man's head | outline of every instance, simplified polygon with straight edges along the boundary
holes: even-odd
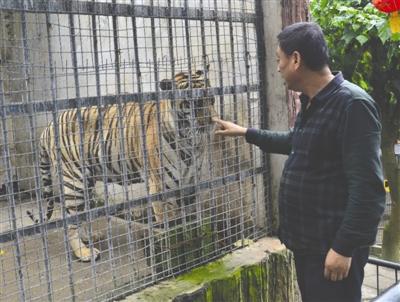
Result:
[[[298,72],[301,67],[313,72],[319,72],[328,66],[329,59],[328,48],[322,31],[318,24],[307,22],[299,22],[285,27],[281,33],[277,36],[279,45],[277,50],[278,68],[278,72],[280,72],[290,88],[296,90],[295,83],[299,75]]]

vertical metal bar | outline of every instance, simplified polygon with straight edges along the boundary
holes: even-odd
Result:
[[[21,239],[18,230],[16,220],[16,206],[14,196],[13,180],[12,169],[9,146],[7,121],[6,116],[4,94],[3,85],[3,81],[0,76],[0,106],[2,123],[4,144],[3,156],[6,169],[6,188],[7,196],[9,207],[11,213],[12,227],[15,235],[14,240],[15,247],[16,251],[16,261],[17,271],[16,273],[18,280],[19,297],[20,301],[26,301],[23,270],[22,261],[22,256],[20,247],[20,243]]]
[[[114,48],[115,64],[116,64],[115,73],[117,84],[117,91],[118,103],[117,101],[118,112],[117,119],[118,117],[119,139],[120,147],[122,154],[120,160],[122,163],[122,169],[123,189],[125,197],[125,202],[129,201],[128,188],[129,182],[127,177],[128,173],[126,151],[125,144],[128,138],[124,137],[124,129],[129,126],[134,127],[133,125],[129,125],[128,121],[129,117],[128,116],[129,110],[126,103],[122,104],[120,94],[121,94],[120,63],[120,55],[118,31],[118,21],[115,12],[112,17],[113,35]],[[132,228],[131,209],[128,205],[128,215],[126,215],[128,218],[128,241],[130,246],[130,250],[132,253]],[[133,254],[129,254],[130,263],[134,263],[134,259]],[[113,0],[111,3],[116,4],[116,0]]]
[[[105,159],[106,157],[105,153],[104,132],[104,127],[103,120],[104,122],[103,109],[103,99],[101,94],[100,81],[99,58],[99,50],[98,43],[96,15],[92,15],[91,17],[92,37],[93,41],[95,77],[96,85],[96,94],[98,102],[97,108],[98,112],[99,120],[99,134],[100,154],[100,158],[99,158],[101,170],[103,173],[102,177],[103,183],[103,191],[106,199],[108,197],[107,174],[107,168]],[[95,262],[94,258],[92,265],[94,268],[93,272],[95,292],[98,292],[97,285],[97,275]],[[94,4],[97,0],[92,0]]]
[[[266,77],[267,72],[265,63],[266,57],[264,38],[264,18],[262,0],[255,0],[256,18],[256,30],[257,52],[260,88],[259,93],[261,117],[261,128],[267,128],[269,111],[268,100],[266,89],[267,82]],[[262,164],[264,168],[263,171],[264,188],[266,204],[265,204],[267,219],[270,223],[271,229],[267,229],[268,235],[276,234],[278,230],[272,230],[272,222],[276,219],[273,217],[274,211],[273,212],[274,206],[270,191],[271,190],[270,163],[270,157],[265,154],[267,153],[262,153]]]
[[[243,182],[240,171],[239,155],[239,140],[237,137],[234,139],[235,151],[235,167],[234,171],[238,174],[239,178],[239,182],[238,183],[239,187],[240,209],[240,229],[242,244],[243,247],[244,243],[244,223],[243,200],[243,195],[242,182]],[[232,0],[228,0],[229,20],[230,44],[231,51],[231,55],[233,78],[233,86],[236,87],[236,70],[235,57],[235,53],[234,32],[232,18]],[[238,112],[237,95],[235,92],[233,95],[234,118],[234,122],[238,122]]]
[[[65,193],[64,188],[64,183],[62,171],[62,166],[61,149],[65,147],[63,145],[62,148],[60,143],[57,150],[57,154],[59,162],[57,162],[58,166],[59,174],[62,177],[60,183],[60,189],[62,189],[61,194],[62,215],[64,232],[64,239],[67,250],[66,251],[66,255],[68,264],[69,280],[69,284],[71,292],[71,297],[72,301],[76,301],[77,296],[75,291],[74,280],[73,278],[74,274],[72,264],[73,260],[72,250],[69,241],[69,226],[66,220],[68,216],[66,209]],[[65,74],[66,82],[67,94],[67,98],[69,98],[69,94],[68,90],[69,86],[69,71],[70,67],[68,66],[68,62],[66,61],[64,66],[62,66],[63,73]],[[56,143],[60,142],[61,136],[60,132],[55,130],[55,135],[59,134],[55,138]],[[55,127],[58,126],[56,122]]]
[[[377,282],[377,294],[378,296],[380,291],[379,288],[379,265],[376,265],[376,272],[377,280],[376,278]]]
[[[92,15],[91,20],[93,43],[95,71],[96,87],[96,94],[98,98],[98,107],[97,107],[99,118],[98,117],[99,127],[99,135],[100,155],[99,159],[102,173],[103,188],[103,192],[105,196],[105,200],[109,195],[107,183],[107,174],[108,172],[106,162],[106,156],[104,136],[104,116],[103,107],[104,109],[103,99],[101,94],[100,81],[99,58],[99,48],[98,43],[96,15]],[[95,290],[97,293],[97,283],[95,279],[94,282]],[[97,275],[96,271],[94,271],[94,275]],[[93,0],[94,3],[97,0]]]
[[[104,207],[105,205],[105,211],[107,219],[107,240],[109,248],[110,260],[111,268],[112,272],[112,276],[114,288],[118,287],[117,286],[117,278],[116,276],[114,260],[115,260],[113,243],[111,218],[110,211],[110,207],[108,197],[109,195],[107,183],[105,183],[104,186],[106,196],[104,197],[105,202]],[[105,76],[106,80],[108,77],[108,69],[107,67],[106,69]],[[104,161],[106,161],[106,152],[103,148],[102,152],[104,152]],[[108,62],[106,59],[106,64],[104,64],[108,67]],[[100,118],[104,120],[104,116],[103,114]],[[104,149],[105,148],[105,144],[103,141],[103,147]],[[106,180],[106,176],[105,174],[104,180]]]
[[[175,93],[176,87],[174,79],[175,77],[175,66],[174,43],[173,31],[172,18],[172,1],[168,0],[168,8],[169,12],[168,25],[168,41],[169,53],[171,69],[171,79],[173,82],[172,89],[174,93],[173,93],[171,101],[171,107],[173,111],[173,115],[176,117],[174,120],[176,132],[176,143],[178,149],[179,136],[179,125],[177,116],[176,102]],[[167,249],[168,253],[167,258],[167,264],[168,274],[172,273],[171,249],[170,246],[170,236],[167,236]],[[182,197],[182,194],[178,194],[181,201],[181,208],[182,222],[185,229],[186,225],[186,216],[185,209]],[[179,170],[179,178],[180,182],[183,178],[182,171],[182,162],[178,160]],[[169,234],[168,230],[166,234]],[[179,151],[177,148],[177,153]]]
[[[137,271],[135,265],[133,265],[136,261],[135,259],[134,252],[136,250],[136,246],[134,244],[134,238],[132,238],[133,231],[132,218],[132,210],[129,204],[128,207],[128,214],[124,216],[126,217],[125,220],[128,220],[128,236],[129,252],[128,256],[129,260],[129,263],[132,263],[132,274],[136,275]],[[126,141],[128,146],[128,136],[124,140],[123,129],[121,127],[120,136],[120,141],[123,146],[121,148],[123,154],[121,159],[124,161],[123,166],[123,189],[125,196],[125,201],[128,202],[129,200],[128,188],[129,182],[128,177],[128,167],[127,169],[128,158],[126,158],[125,154],[129,155],[129,148],[125,148],[124,142]],[[122,127],[129,127],[127,126],[136,127],[128,123],[130,116],[128,116],[128,113],[134,114],[133,110],[129,111],[129,109],[126,103],[124,103],[125,111],[125,126],[122,125],[124,124],[121,120]],[[118,101],[118,105],[120,109],[122,106],[122,102]],[[124,72],[123,74],[125,79],[125,61],[123,65],[124,67]]]
[[[173,27],[172,16],[171,14],[168,22],[169,49],[171,66],[171,78],[173,82],[172,89],[174,93],[171,102],[174,109],[174,113],[179,120],[177,112],[179,109],[179,105],[177,105],[177,101],[175,96],[175,92],[177,88],[175,84],[175,75],[176,71],[175,64],[175,56],[173,51],[174,45]],[[179,197],[181,200],[180,213],[181,217],[181,234],[176,234],[175,236],[181,236],[182,239],[187,232],[187,216],[185,202],[185,197],[184,193],[180,192]],[[184,182],[184,173],[182,173],[184,169],[180,160],[179,163],[179,186]],[[180,135],[179,125],[179,121],[176,119],[175,123],[177,131],[177,139],[178,137],[177,145],[180,149],[179,143]],[[168,6],[172,15],[172,2],[172,1],[168,0]],[[186,263],[186,255],[184,252],[181,256],[182,261]],[[178,38],[178,36],[175,31],[176,38]],[[176,31],[176,19],[175,22],[175,29]],[[169,243],[169,237],[168,235],[168,245]],[[178,149],[177,152],[181,152]]]
[[[84,155],[84,133],[82,116],[81,109],[82,109],[80,97],[80,91],[79,78],[77,58],[76,43],[75,27],[74,20],[74,15],[68,14],[69,20],[70,40],[72,56],[73,69],[74,75],[75,93],[77,101],[77,117],[79,125],[79,130],[80,144],[79,142],[80,162],[81,170],[84,186],[84,196],[85,210],[90,212],[90,198],[88,190],[88,182],[86,173],[85,169],[86,165]],[[112,240],[110,216],[109,209],[108,200],[109,199],[105,198],[105,208],[108,226],[107,233],[107,239],[109,248],[111,268],[112,272],[112,277],[114,286],[116,285],[116,281],[114,265],[113,258],[113,245]],[[91,261],[94,262],[93,255],[93,245],[92,238],[89,238],[89,246],[91,253],[92,257]],[[94,189],[92,185],[91,190]],[[77,223],[80,224],[79,220]]]
[[[205,76],[206,88],[208,88],[209,84],[209,76],[208,71],[209,73],[208,59],[206,45],[205,31],[204,12],[204,0],[200,0],[200,21],[201,35],[202,55],[203,71],[205,72]],[[211,188],[211,208],[210,212],[211,218],[212,242],[213,240],[214,247],[212,256],[218,248],[217,238],[215,232],[217,230],[216,203],[215,191]],[[211,180],[214,178],[213,172],[214,170],[214,166],[212,158],[212,147],[213,143],[212,138],[210,133],[208,133],[207,141],[209,142],[207,151],[208,155],[209,172],[209,176]],[[202,248],[204,245],[204,241],[202,238]],[[211,255],[206,255],[204,256],[208,257]],[[208,98],[208,92],[207,95]]]
[[[118,40],[118,28],[117,17],[115,13],[116,12],[113,12],[112,17],[113,37],[114,48],[115,64],[115,75],[117,83],[117,90],[118,96],[121,92],[121,88],[120,71],[120,52]],[[115,9],[116,0],[112,0],[113,8]]]
[[[395,280],[397,284],[398,281],[398,271],[396,268],[395,273]]]
[[[184,21],[185,25],[185,30],[186,48],[188,59],[189,90],[188,96],[190,100],[191,120],[190,126],[194,133],[196,133],[196,129],[193,129],[195,125],[194,123],[196,119],[195,108],[199,104],[193,98],[192,67],[191,41],[190,30],[190,25],[188,15],[188,0],[185,0],[185,17]],[[196,236],[197,238],[201,238],[200,230],[202,227],[203,222],[202,221],[201,202],[199,196],[198,184],[199,180],[198,169],[199,168],[197,147],[199,143],[198,142],[197,136],[198,135],[194,134],[192,140],[192,150],[193,162],[190,164],[193,164],[195,168],[194,171],[194,189],[196,208],[196,226],[195,224]],[[203,256],[203,250],[202,247],[199,252],[201,258]]]
[[[46,271],[47,289],[47,297],[50,302],[52,299],[51,269],[49,259],[48,243],[47,236],[47,231],[46,226],[42,223],[44,222],[41,204],[42,197],[41,190],[42,185],[41,183],[39,167],[38,168],[39,160],[38,149],[35,143],[35,136],[33,132],[37,129],[33,116],[34,113],[30,87],[30,77],[28,69],[31,63],[30,60],[30,56],[28,44],[26,13],[22,10],[21,15],[21,20],[23,44],[23,49],[24,79],[24,83],[29,111],[28,117],[30,130],[29,134],[30,146],[33,153],[34,176],[35,190],[36,202],[39,206],[41,235],[44,255],[44,262]]]
[[[88,241],[89,247],[93,249],[94,242],[93,241],[93,230],[92,223],[93,221],[92,212],[89,210],[87,215],[88,219],[86,222],[85,229],[87,226],[88,236]],[[96,293],[97,289],[96,266],[96,261],[94,257],[93,252],[90,261],[91,259],[91,266],[92,278],[95,291]],[[81,60],[82,69],[87,71],[86,72],[86,83],[89,83],[88,78],[88,63],[84,64],[83,60],[83,56],[82,55]],[[80,20],[81,16],[79,14],[78,19],[78,28],[81,28],[81,25]],[[82,39],[82,35],[79,35],[79,37],[81,45],[83,45],[84,41]],[[88,89],[88,85],[86,88]],[[90,160],[89,157],[88,160]]]
[[[87,215],[88,219],[86,223],[86,227],[88,228],[88,232],[89,246],[94,244],[93,239],[93,231],[92,222],[94,221],[91,209],[89,210]],[[93,254],[90,263],[94,290],[97,294],[97,267],[96,260]],[[101,142],[103,138],[103,123],[101,106],[98,104],[98,113],[99,119],[98,117],[99,127],[99,143],[101,147]],[[84,68],[87,70],[86,75],[86,83],[89,83],[89,64],[87,61]],[[103,157],[102,159],[103,153],[101,153],[99,160],[101,166],[105,167]],[[101,170],[105,172],[102,180],[107,179],[107,170]],[[99,96],[98,96],[97,102],[100,103]],[[109,195],[105,195],[105,199]],[[86,94],[89,95],[89,90]],[[87,85],[87,91],[89,88]],[[99,231],[97,229],[97,234]]]
[[[113,34],[115,63],[116,64],[115,71],[115,75],[117,82],[117,101],[116,103],[118,111],[117,117],[118,121],[117,120],[119,139],[120,148],[122,152],[120,161],[122,164],[122,177],[123,189],[126,201],[129,201],[127,188],[128,186],[127,172],[128,174],[127,163],[125,146],[124,127],[128,126],[127,122],[123,117],[127,118],[128,109],[126,107],[126,103],[122,104],[120,94],[121,94],[120,67],[119,61],[120,59],[119,53],[118,36],[117,19],[114,14],[112,17],[113,30]],[[115,3],[115,0],[112,1]]]
[[[152,49],[154,69],[155,88],[156,94],[156,111],[157,125],[157,129],[159,144],[160,152],[159,150],[160,169],[156,172],[160,175],[162,186],[162,192],[166,192],[166,186],[164,174],[163,143],[163,138],[161,116],[160,100],[159,87],[159,72],[158,68],[156,36],[155,23],[155,18],[152,16],[150,20],[151,24],[151,31],[152,45],[153,49]],[[164,220],[163,223],[165,228],[167,228],[168,222],[169,224],[167,210],[168,209],[164,208],[163,213],[167,214],[163,216]],[[154,11],[154,0],[150,0],[150,6],[153,13]],[[161,195],[161,201],[166,201],[165,195]],[[154,13],[151,14],[154,16]]]
[[[5,157],[7,173],[7,188],[9,203],[11,210],[11,215],[13,227],[14,230],[17,230],[16,217],[16,211],[15,197],[12,182],[13,179],[11,171],[11,166],[8,143],[7,132],[6,117],[4,111],[4,122],[3,127],[5,138],[4,136],[5,150]],[[15,233],[16,252],[19,283],[18,283],[20,291],[20,298],[25,297],[24,279],[23,272],[22,257],[20,248],[19,235]],[[21,12],[21,18],[23,45],[23,57],[24,63],[23,67],[24,85],[25,89],[28,89],[28,73],[26,63],[27,65],[27,54],[26,27],[25,12]],[[4,106],[4,100],[2,99],[1,105]],[[0,91],[1,96],[3,96],[3,91]]]
[[[163,154],[162,131],[161,124],[160,106],[159,83],[159,74],[158,67],[157,52],[156,39],[155,22],[155,18],[151,16],[151,34],[153,51],[152,52],[153,56],[154,72],[155,85],[156,97],[156,109],[157,107],[156,114],[157,120],[158,138],[160,146],[160,170],[156,173],[160,173],[163,191],[166,189],[165,184],[164,174],[162,170],[164,166],[162,153]],[[150,0],[150,7],[154,13],[154,0]]]
[[[221,51],[220,32],[220,26],[218,16],[218,5],[217,0],[214,0],[214,18],[215,22],[217,51],[218,62],[219,76],[220,96],[220,106],[221,116],[223,119],[225,115],[224,104],[224,97],[223,86],[224,88],[222,61]]]
[[[139,106],[141,126],[142,147],[143,161],[144,179],[146,188],[147,216],[148,216],[149,234],[150,264],[152,272],[152,280],[154,281],[156,276],[155,261],[155,253],[154,234],[152,218],[152,205],[149,196],[150,191],[149,188],[149,162],[147,148],[147,143],[145,126],[144,107],[145,106],[142,93],[142,80],[140,67],[139,50],[139,46],[137,36],[137,29],[135,13],[136,11],[134,3],[134,0],[130,0],[133,7],[132,25],[133,31],[134,49],[136,66],[137,86],[139,97]]]
[[[247,98],[248,126],[252,125],[252,109],[250,103],[251,96],[249,88],[250,86],[250,65],[248,60],[249,56],[247,36],[247,28],[246,23],[243,19],[242,25],[244,53],[246,78],[246,84],[247,90],[246,92]],[[258,199],[257,201],[256,186],[256,177],[253,172],[251,176],[252,196],[252,211],[254,219],[252,229],[253,227],[253,237],[256,238],[256,228],[258,216],[256,213],[257,205]],[[250,144],[248,146],[250,149],[250,160],[253,170],[256,166],[254,151],[254,146]],[[242,0],[242,11],[245,12],[245,0]]]
[[[220,98],[220,106],[221,116],[223,120],[225,115],[224,102],[225,98],[224,97],[224,90],[223,71],[222,58],[221,53],[220,30],[220,26],[218,18],[218,5],[217,0],[214,0],[214,15],[216,31],[217,52],[218,60],[219,76]],[[222,169],[223,173],[224,185],[223,204],[224,208],[229,208],[228,193],[229,195],[228,189],[228,185],[225,184],[225,179],[228,174],[228,161],[225,155],[223,161],[223,165]],[[226,223],[226,233],[228,238],[231,238],[231,224],[229,215],[227,213],[223,213],[225,217],[224,218],[224,223]],[[226,143],[226,139],[222,137],[221,142],[221,148],[224,152],[227,148]],[[226,239],[224,233],[224,240]]]
[[[74,82],[76,101],[76,107],[77,117],[79,125],[79,133],[80,143],[79,143],[80,163],[79,163],[82,175],[84,186],[84,196],[85,210],[90,209],[90,204],[88,188],[88,182],[85,170],[86,165],[84,155],[84,145],[83,147],[84,139],[83,126],[82,113],[81,111],[82,107],[80,97],[80,90],[79,77],[77,57],[76,44],[76,40],[74,20],[74,15],[69,13],[68,17],[69,23],[69,30],[71,51],[72,67],[73,65]],[[79,224],[79,221],[76,222]]]
[[[67,260],[68,274],[68,282],[71,293],[72,300],[75,301],[75,290],[73,280],[72,260],[71,251],[68,238],[68,227],[66,221],[67,216],[66,211],[65,197],[64,190],[64,183],[62,175],[62,169],[60,138],[59,130],[58,117],[58,105],[56,99],[57,94],[56,75],[54,68],[52,53],[51,39],[48,39],[48,44],[49,64],[51,80],[51,92],[54,109],[52,112],[52,116],[54,128],[54,132],[55,138],[54,138],[56,149],[56,159],[58,168],[56,172],[59,180],[60,199],[61,207],[61,211],[63,222],[63,230],[64,242]],[[50,33],[51,23],[49,18],[49,14],[47,12],[46,16],[47,34],[50,38]],[[68,79],[67,70],[66,73],[66,83],[68,83]],[[62,64],[62,72],[64,72],[64,67]]]
[[[50,17],[49,13],[46,13],[46,28],[47,38],[48,56],[50,79],[50,84],[51,96],[54,108],[53,113],[52,111],[53,116],[54,134],[55,132],[56,158],[58,167],[61,167],[61,163],[59,137],[59,131],[57,118],[58,112],[57,113],[56,90],[56,79],[54,67],[53,62],[53,56],[51,38],[51,26]],[[62,180],[61,168],[57,169],[60,182],[60,190],[62,197],[64,194],[64,189]],[[72,271],[69,261],[69,267],[70,271],[69,278],[69,284],[71,288],[71,292],[74,293]],[[66,245],[66,250],[68,250],[69,241],[65,239],[68,239],[66,225],[64,219],[64,241]],[[65,203],[62,211],[65,216]],[[40,215],[43,216],[43,214]]]
[[[96,95],[100,98],[101,94],[100,81],[99,60],[98,54],[99,52],[97,32],[97,24],[96,20],[97,16],[92,14],[91,18],[91,22],[93,43],[95,71],[96,89]],[[100,132],[104,130],[100,127]],[[95,1],[97,0],[92,0],[93,3],[97,2]],[[99,107],[99,111],[101,111],[100,109]],[[101,132],[101,136],[103,135]]]

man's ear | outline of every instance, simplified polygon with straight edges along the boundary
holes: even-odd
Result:
[[[294,51],[292,54],[293,62],[295,63],[296,67],[300,67],[301,60],[301,56],[299,52],[298,51]]]
[[[172,80],[168,79],[163,79],[159,84],[161,90],[172,90]]]

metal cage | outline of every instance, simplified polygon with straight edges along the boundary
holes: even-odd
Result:
[[[211,113],[248,127],[262,127],[264,102],[259,72],[263,41],[258,38],[260,1],[240,0],[134,0],[130,1],[0,0],[0,100],[1,116],[0,207],[0,297],[9,301],[107,300],[117,298],[221,256],[245,244],[247,239],[256,239],[268,233],[267,169],[261,152],[241,139],[223,139],[214,135],[215,127]]]

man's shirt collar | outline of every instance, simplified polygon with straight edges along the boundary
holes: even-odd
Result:
[[[335,91],[338,86],[341,85],[344,80],[344,78],[341,71],[337,72],[333,72],[334,77],[322,90],[318,92],[316,96],[314,96],[312,103],[315,104],[321,103],[324,100]],[[308,96],[303,93],[300,95],[300,99],[302,106],[302,108],[306,108],[307,105],[310,100]]]

